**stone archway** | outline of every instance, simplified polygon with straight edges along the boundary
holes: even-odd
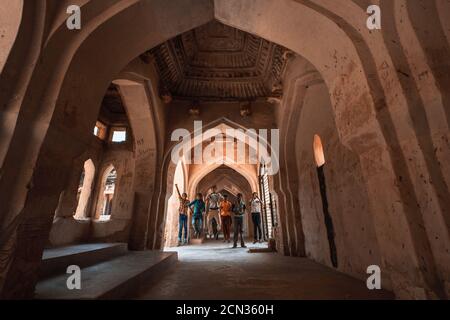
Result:
[[[225,190],[235,198],[238,193],[242,194],[243,200],[249,208],[249,202],[252,196],[253,192],[257,192],[255,186],[252,186],[257,177],[255,175],[252,180],[242,174],[242,170],[238,171],[231,165],[224,164],[218,167],[210,167],[207,172],[200,174],[199,179],[194,178],[190,185],[194,193],[199,192],[206,196],[207,196],[212,186],[216,186],[217,191]],[[244,221],[244,235],[247,237],[253,237],[253,232],[250,213],[247,209]],[[229,199],[231,202],[233,199]]]
[[[102,173],[98,191],[98,196],[94,217],[96,220],[105,221],[109,220],[112,216],[113,212],[114,196],[117,191],[116,189],[117,181],[117,172],[115,167],[111,163],[104,168]]]
[[[158,195],[159,201],[155,203],[154,209],[157,213],[156,218],[150,220],[148,227],[149,232],[155,236],[149,239],[148,247],[153,248],[160,248],[162,235],[165,228],[164,224],[166,220],[167,205],[167,201],[172,195],[173,179],[176,166],[172,160],[172,152],[177,145],[179,146],[183,144],[171,141],[171,145],[167,150],[164,159],[164,165],[160,183],[161,188]],[[195,170],[189,169],[189,175],[187,189],[188,196],[193,197],[195,193],[195,187],[202,178],[214,169],[218,168],[221,164],[225,164],[238,172],[247,179],[253,191],[258,191],[257,165],[245,165],[237,164],[235,159],[228,159],[225,157],[219,161],[212,161],[218,163],[212,163],[208,165],[191,165]],[[220,118],[215,120],[203,127],[204,135],[202,139],[196,141],[185,150],[188,154],[195,146],[204,142],[203,139],[208,140],[219,132],[223,133],[232,128],[245,130],[245,128],[236,123],[225,118]],[[233,137],[252,148],[259,143],[253,139],[247,140],[243,135],[237,135]],[[195,135],[195,130],[190,132],[186,129],[186,135]],[[267,142],[264,146],[272,149],[271,144]],[[273,161],[278,164],[277,155]]]

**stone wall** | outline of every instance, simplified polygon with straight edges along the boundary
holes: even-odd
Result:
[[[105,144],[96,137],[92,135],[92,144],[86,151],[82,159],[75,162],[67,188],[63,191],[59,206],[56,210],[55,216],[49,238],[48,245],[53,247],[77,243],[97,241],[128,242],[130,224],[132,219],[133,199],[134,159],[130,143],[122,145]],[[78,205],[77,194],[80,178],[85,159],[90,159],[94,162],[95,172],[91,195],[87,204],[85,216],[75,218],[74,214]],[[101,180],[107,168],[112,165],[117,171],[117,178],[114,199],[113,197],[111,219],[107,221],[98,221],[100,208],[102,204],[99,200],[104,188]]]
[[[366,278],[367,267],[371,265],[382,265],[378,244],[374,228],[371,209],[369,205],[367,191],[362,174],[358,156],[340,143],[334,122],[331,106],[327,94],[327,90],[324,84],[316,84],[307,89],[303,105],[298,107],[302,108],[296,142],[296,152],[300,183],[299,196],[305,239],[306,255],[317,261],[331,266],[327,235],[324,222],[323,209],[316,164],[314,159],[313,144],[314,134],[319,135],[323,144],[325,156],[325,173],[329,210],[333,220],[339,270],[362,279]]]

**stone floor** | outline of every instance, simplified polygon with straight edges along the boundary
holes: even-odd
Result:
[[[208,299],[212,300],[225,299],[318,299],[389,299],[393,298],[391,293],[384,291],[369,291],[364,282],[355,279],[307,259],[287,257],[274,253],[249,253],[247,249],[238,248],[233,250],[229,244],[225,244],[220,241],[209,241],[204,244],[177,248],[170,248],[166,251],[178,251],[179,261],[159,282],[143,290],[137,299],[176,299],[185,300]],[[248,246],[252,248],[265,246],[257,244]]]

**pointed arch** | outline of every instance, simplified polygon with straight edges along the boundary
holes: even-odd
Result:
[[[113,212],[114,196],[117,191],[116,187],[117,181],[117,173],[116,169],[113,164],[108,164],[103,171],[103,172],[99,187],[97,204],[95,214],[95,219],[102,221],[106,221],[110,220]]]

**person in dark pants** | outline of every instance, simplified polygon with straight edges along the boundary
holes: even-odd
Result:
[[[239,193],[237,196],[237,201],[234,206],[233,208],[234,216],[234,243],[233,248],[237,247],[238,238],[240,237],[241,242],[241,246],[242,248],[246,248],[246,246],[243,237],[243,232],[244,216],[246,208],[244,201],[242,199],[242,194]]]
[[[188,218],[188,206],[190,201],[187,198],[187,194],[185,193],[181,194],[179,190],[178,185],[176,185],[176,189],[179,197],[179,211],[178,209],[179,217],[179,225],[178,242],[178,246],[181,246],[183,244],[187,244],[188,234],[187,224]],[[184,231],[184,238],[183,235],[183,229]]]
[[[202,232],[203,220],[203,214],[205,211],[206,206],[201,193],[198,193],[195,200],[188,204],[189,208],[193,209],[193,215],[192,222],[194,229],[194,237],[196,238],[200,238]]]
[[[212,219],[215,219],[219,229],[221,223],[220,218],[220,213],[219,211],[220,203],[223,198],[221,194],[217,192],[216,186],[212,186],[211,189],[212,192],[206,197],[206,230],[208,235],[212,238],[216,238],[213,230],[212,223]]]
[[[223,195],[223,199],[220,203],[220,213],[222,225],[222,229],[224,236],[224,242],[230,242],[230,237],[232,221],[231,215],[232,213],[232,204],[229,200],[228,202],[228,197],[225,193],[225,195]]]
[[[261,218],[262,206],[262,202],[259,198],[257,193],[255,192],[251,201],[250,200],[250,205],[252,220],[254,228],[254,244],[258,242],[262,242],[262,237]]]
[[[215,240],[218,240],[219,233],[218,228],[218,224],[217,220],[213,217],[211,221],[213,235]]]

